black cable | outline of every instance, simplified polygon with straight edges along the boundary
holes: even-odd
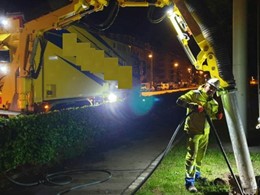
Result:
[[[16,181],[16,180],[9,176],[7,176],[7,173],[11,170],[8,170],[4,172],[0,172],[4,175],[4,177],[8,178],[6,179],[10,181],[10,182],[20,186],[29,187],[35,186],[39,184],[41,182],[39,181],[27,183],[24,183]]]
[[[191,115],[194,111],[193,111],[189,113],[188,113],[179,124],[175,130],[167,146],[163,152],[163,156],[162,154],[157,164],[156,165],[148,175],[148,176],[143,179],[145,180],[142,180],[142,181],[135,189],[131,194],[132,195],[134,195],[144,184],[147,180],[154,172],[160,164],[164,158],[172,148],[172,144],[176,137],[180,129],[183,125],[187,117]]]
[[[163,21],[167,16],[167,12],[164,13],[161,17],[157,18],[158,19],[153,18],[153,14],[154,14],[155,7],[149,7],[147,14],[147,17],[149,21],[150,22],[154,24],[157,24]]]
[[[89,26],[89,28],[92,28],[98,31],[104,31],[110,28],[114,23],[118,15],[120,8],[120,7],[117,1],[112,1],[115,3],[110,5],[112,5],[112,7],[109,7],[110,13],[109,11],[109,15],[108,15],[103,23],[97,25],[91,24],[93,25],[88,25],[84,22],[86,26]],[[84,14],[84,15],[81,16],[83,17],[88,16],[86,15],[88,14]],[[84,18],[80,21],[83,22]]]
[[[110,172],[106,170],[91,170],[80,169],[76,170],[60,172],[48,175],[47,177],[54,177],[54,176],[56,177],[57,175],[67,173],[65,174],[80,172],[78,173],[85,172],[102,172],[107,174],[109,176],[101,180],[95,181],[88,183],[83,184],[74,186],[70,188],[69,188],[57,193],[57,195],[59,195],[67,193],[73,190],[85,188],[85,187],[93,185],[102,183],[112,178],[112,176],[111,172]],[[48,182],[50,182],[54,184],[59,184],[56,182],[50,181],[50,178],[47,178]]]
[[[206,118],[210,126],[213,130],[215,136],[217,140],[217,142],[219,146],[224,157],[229,169],[231,174],[234,179],[241,194],[242,195],[244,195],[244,193],[234,173],[232,169],[229,161],[224,149],[219,136],[215,127],[208,114],[205,111],[206,117]]]
[[[28,183],[24,183],[16,181],[16,180],[11,177],[7,176],[7,174],[6,174],[9,170],[4,173],[2,173],[9,181],[17,185],[26,187],[30,187],[35,186],[39,184],[49,183],[55,185],[65,185],[71,183],[72,179],[68,180],[70,181],[62,182],[55,182],[54,180],[60,177],[62,177],[67,176],[64,174],[88,173],[86,172],[99,172],[106,173],[108,176],[105,178],[104,179],[78,185],[72,186],[74,187],[69,188],[57,193],[57,195],[60,195],[69,192],[73,190],[80,189],[89,186],[97,184],[102,183],[112,178],[112,174],[110,171],[104,170],[98,170],[80,169],[74,169],[76,170],[72,170],[56,172],[49,174],[46,175],[45,179],[40,180],[35,182]]]

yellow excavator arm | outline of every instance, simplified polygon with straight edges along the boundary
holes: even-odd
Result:
[[[212,77],[220,79],[221,87],[227,87],[228,83],[220,76],[216,56],[213,47],[205,38],[197,22],[191,14],[182,0],[158,0],[152,3],[145,1],[137,1],[117,0],[118,6],[123,7],[148,7],[152,6],[160,8],[169,6],[168,17],[172,23],[178,38],[191,62],[197,70],[208,71]],[[51,29],[57,29],[65,27],[87,15],[96,12],[102,11],[105,7],[109,5],[110,1],[106,0],[72,0],[71,3],[59,9],[24,24],[24,27],[20,35],[20,41],[18,49],[19,51],[19,66],[21,70],[20,76],[27,76],[30,68],[30,54],[32,51],[34,42],[37,36],[41,36],[45,32]],[[200,50],[198,54],[194,54],[190,48],[189,43],[193,39]]]
[[[72,23],[72,22],[80,20],[84,15],[91,13],[96,10],[99,10],[101,5],[92,4],[97,7],[93,10],[92,8],[90,11],[90,4],[83,0],[73,0],[70,4],[57,10],[43,16],[34,20],[28,22],[24,24],[24,28],[22,29],[22,33],[20,34],[19,53],[19,59],[20,65],[19,65],[22,70],[28,70],[29,62],[29,57],[28,53],[32,50],[34,41],[37,36],[41,36],[43,32],[45,32],[51,29],[59,29]],[[27,72],[21,72],[21,76],[26,76]]]
[[[19,94],[18,99],[20,103],[19,108],[24,108],[28,105],[32,105],[33,103],[34,92],[33,81],[37,72],[38,66],[37,68],[34,62],[37,48],[37,42],[41,42],[44,33],[52,29],[63,29],[87,15],[104,10],[112,1],[104,0],[72,0],[69,4],[64,6],[45,15],[39,17],[23,24],[17,24],[17,20],[13,20],[16,24],[16,32],[11,32],[13,43],[9,42],[9,46],[14,43],[15,47],[16,48],[11,50],[15,53],[12,65],[12,72],[19,70],[16,75],[10,76],[10,83],[16,80],[16,78],[19,79],[17,89],[12,85],[12,89],[8,88],[5,93],[6,100],[2,101],[6,104],[10,104],[10,99],[14,99],[13,94],[15,93]],[[173,25],[179,40],[191,62],[197,70],[208,71],[212,77],[219,78],[221,87],[225,88],[229,85],[220,73],[217,59],[213,47],[205,37],[197,21],[195,21],[194,17],[188,9],[183,1],[179,0],[165,0],[149,1],[136,1],[118,0],[113,2],[119,7],[148,7],[169,8],[167,15]],[[98,69],[99,72],[104,74],[104,80],[117,80],[119,88],[124,89],[128,89],[132,87],[132,70],[130,66],[106,66],[102,65]],[[73,43],[69,40],[70,45],[62,50],[67,50],[77,58],[77,62],[81,61],[85,65],[87,60],[82,61],[84,54],[79,56],[80,51],[82,51],[81,47],[88,47],[77,43],[76,38]],[[190,43],[191,41],[195,42],[199,51],[198,53],[194,53],[190,47]],[[86,70],[91,72],[93,66],[86,65],[87,69]],[[40,49],[44,52],[44,47]],[[75,52],[78,52],[76,56]]]
[[[214,50],[211,44],[205,38],[198,25],[187,8],[183,1],[176,1],[175,5],[173,9],[168,11],[168,16],[172,23],[177,33],[177,37],[179,41],[183,47],[187,55],[191,62],[197,70],[201,70],[204,71],[209,72],[212,78],[219,78],[221,87],[227,87],[228,83],[221,78],[219,73],[217,61]],[[190,47],[189,48],[189,43],[193,38],[199,49],[199,53],[195,56]]]
[[[169,9],[167,15],[171,22],[177,34],[177,37],[184,49],[190,61],[194,66],[198,70],[209,72],[212,78],[219,78],[221,87],[225,88],[230,85],[220,76],[219,69],[215,53],[213,47],[204,36],[198,24],[198,21],[195,20],[191,13],[186,6],[183,0],[158,0],[153,3],[149,3],[148,1],[137,1],[117,0],[120,7],[147,7],[152,6],[160,8],[164,7],[169,6]],[[91,0],[93,1],[89,1],[89,4],[93,5],[98,8],[94,11],[100,11],[103,7],[108,5],[108,1]],[[193,39],[199,49],[199,54],[194,54],[189,45],[189,42]]]

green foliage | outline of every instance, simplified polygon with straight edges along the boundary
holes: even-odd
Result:
[[[6,119],[2,118],[0,120],[0,170],[5,170],[14,168],[25,165],[36,165],[38,166],[57,162],[78,156],[87,151],[94,143],[95,139],[111,129],[115,125],[115,121],[112,122],[110,105],[102,105],[97,107],[89,107],[63,110],[33,115],[20,115],[16,117]]]

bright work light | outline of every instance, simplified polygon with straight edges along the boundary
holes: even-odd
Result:
[[[4,63],[0,63],[0,73],[5,74],[5,76],[8,72],[8,68],[6,64]]]
[[[114,94],[112,93],[108,95],[108,101],[111,102],[116,102],[117,100],[117,96]]]
[[[0,16],[0,26],[4,27],[4,28],[8,26],[9,24],[8,19],[6,17]]]

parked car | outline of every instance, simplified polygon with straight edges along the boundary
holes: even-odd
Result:
[[[155,89],[157,91],[163,90],[163,88],[162,84],[156,84]]]
[[[149,86],[148,88],[146,83],[142,83],[140,89],[142,91],[149,91]]]
[[[155,89],[158,90],[168,90],[169,88],[169,84],[167,83],[160,83],[156,84],[156,85]]]
[[[174,89],[178,89],[179,87],[179,85],[175,83],[171,83],[169,87],[170,90]]]

